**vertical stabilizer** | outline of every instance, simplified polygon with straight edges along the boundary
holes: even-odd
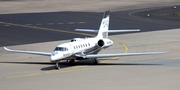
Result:
[[[108,38],[108,34],[109,24],[109,14],[108,16],[109,11],[105,11],[102,19],[100,27],[98,33],[97,38]]]

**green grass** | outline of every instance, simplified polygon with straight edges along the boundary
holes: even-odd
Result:
[[[180,16],[180,12],[176,12],[175,15],[176,16]]]

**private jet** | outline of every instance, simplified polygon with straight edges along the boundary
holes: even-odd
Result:
[[[21,53],[32,54],[48,56],[50,56],[50,62],[54,62],[55,64],[55,69],[60,69],[59,62],[62,60],[67,60],[71,63],[74,63],[76,59],[77,60],[93,60],[93,64],[98,64],[99,62],[98,58],[112,57],[119,56],[127,56],[144,55],[161,54],[166,52],[150,52],[132,53],[123,53],[105,54],[98,54],[99,51],[103,49],[107,48],[113,45],[113,41],[112,40],[108,38],[108,33],[127,32],[141,31],[140,30],[140,29],[119,30],[109,30],[109,11],[105,11],[100,25],[99,30],[87,29],[75,29],[75,31],[93,32],[97,33],[97,36],[93,37],[79,38],[74,38],[70,41],[66,43],[61,44],[55,47],[54,51],[52,53],[50,52],[43,52],[33,51],[15,50],[9,49],[5,47],[2,47],[7,51]]]

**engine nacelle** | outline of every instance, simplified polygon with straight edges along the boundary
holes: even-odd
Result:
[[[113,43],[113,41],[109,39],[100,39],[99,41],[98,39],[97,46],[104,48],[111,46]]]
[[[75,38],[71,39],[71,42],[80,41],[85,39],[82,38]]]
[[[97,43],[97,44],[99,47],[103,47],[105,43],[104,42],[101,38]]]

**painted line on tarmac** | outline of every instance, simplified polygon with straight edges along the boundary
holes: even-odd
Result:
[[[75,22],[68,22],[68,24],[75,24]]]
[[[42,23],[38,23],[35,25],[42,25]]]
[[[115,42],[117,42],[122,46],[125,48],[124,54],[128,52],[129,49],[128,49],[127,45],[123,44],[125,43],[119,42],[115,39],[110,39],[113,40]]]
[[[180,60],[180,58],[178,57],[176,58],[171,58],[171,60]]]
[[[31,25],[31,26],[35,25],[39,26],[44,25],[53,25],[60,24],[58,25],[67,24],[84,24],[88,22],[70,22],[66,23],[60,22],[58,23],[45,23],[47,24],[43,23],[45,24],[41,23],[32,24],[20,24],[22,25],[26,25],[30,26]],[[6,26],[11,26],[9,25],[3,25]]]
[[[126,45],[120,42],[118,43],[120,44],[125,48],[125,52],[123,53],[127,53],[129,49],[128,48]]]
[[[5,78],[9,79],[16,78],[29,77],[42,75],[42,73],[34,73],[30,74],[27,74],[14,76],[9,76]]]
[[[53,25],[53,23],[47,23],[47,25]]]
[[[31,28],[36,29],[50,31],[60,32],[67,33],[76,34],[88,36],[96,36],[92,34],[83,33],[75,32],[63,30],[54,29],[48,28],[39,27],[33,26],[24,25],[20,24],[16,24],[12,23],[2,22],[0,20],[0,24],[10,25],[15,26],[23,27],[27,28]]]
[[[85,22],[78,22],[81,24],[87,23]]]
[[[107,60],[101,61],[103,63],[111,61],[113,58],[113,60],[116,59],[121,58],[117,56],[118,57],[114,57],[112,58]]]
[[[65,24],[63,23],[57,23],[60,24]]]

